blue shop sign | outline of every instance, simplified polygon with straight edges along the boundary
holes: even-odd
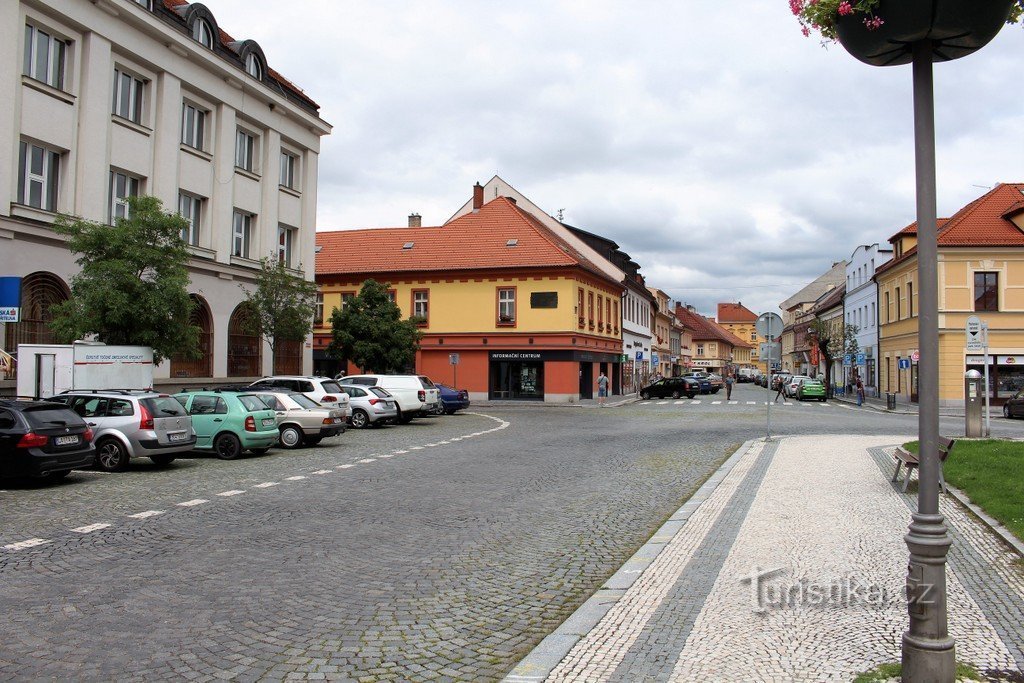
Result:
[[[22,278],[6,276],[0,278],[0,322],[9,322],[16,323],[20,321],[21,283]]]

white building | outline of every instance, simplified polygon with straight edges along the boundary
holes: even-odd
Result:
[[[877,285],[873,279],[876,268],[892,259],[892,249],[883,249],[876,244],[858,246],[852,254],[846,266],[847,285],[844,306],[846,324],[856,326],[858,331],[856,336],[858,349],[864,354],[865,364],[856,368],[869,395],[878,395],[878,374],[877,370],[878,348],[878,330]],[[848,377],[854,367],[846,368]]]
[[[230,38],[205,6],[176,0],[5,0],[0,6],[0,72],[0,90],[6,94],[0,106],[0,275],[22,277],[22,322],[0,325],[0,345],[13,354],[18,343],[50,341],[47,306],[68,298],[70,279],[77,270],[72,253],[50,227],[59,212],[108,223],[125,213],[127,195],[154,195],[189,219],[191,292],[199,305],[192,321],[203,329],[204,359],[197,361],[169,360],[156,369],[158,381],[255,377],[274,371],[269,346],[238,331],[244,287],[252,286],[260,257],[276,255],[309,280],[313,280],[319,141],[331,127],[319,117],[317,104],[270,68],[258,43]],[[311,344],[294,343],[278,360],[278,371],[310,371]]]

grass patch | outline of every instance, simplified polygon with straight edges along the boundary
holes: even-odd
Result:
[[[958,440],[944,466],[944,474],[947,482],[963,491],[988,514],[1002,523],[1019,539],[1024,540],[1024,442],[1015,442],[995,440]],[[915,453],[920,452],[917,440],[907,444],[906,448]]]
[[[854,679],[854,683],[876,683],[892,679],[899,679],[902,674],[902,667],[901,663],[886,663],[859,675]],[[975,668],[967,664],[956,662],[955,678],[959,681],[966,680],[980,681],[984,680]]]

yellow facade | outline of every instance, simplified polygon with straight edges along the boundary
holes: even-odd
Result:
[[[735,348],[733,354],[735,364],[741,367],[758,367],[765,371],[766,369],[759,359],[759,344],[754,322],[731,323],[727,322],[720,322],[719,325],[753,347],[749,349]]]

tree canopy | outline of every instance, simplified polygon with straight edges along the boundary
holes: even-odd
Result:
[[[189,322],[194,303],[187,292],[190,279],[187,267],[189,252],[180,235],[188,223],[181,216],[164,212],[159,199],[147,196],[128,198],[128,213],[113,226],[60,215],[54,225],[55,232],[68,236],[68,246],[82,270],[71,279],[72,298],[52,308],[54,317],[50,325],[58,339],[67,343],[93,335],[101,342],[120,345],[139,345],[151,347],[157,364],[177,352],[192,358],[199,356],[199,328]]]
[[[364,371],[384,374],[404,372],[415,366],[415,356],[422,334],[413,319],[402,320],[399,306],[389,298],[386,286],[371,279],[364,282],[359,294],[347,300],[341,310],[335,309],[331,317],[333,339],[328,349],[328,353],[342,362],[351,362]]]
[[[316,301],[316,284],[294,274],[277,259],[265,258],[260,260],[261,267],[254,290],[243,288],[247,300],[254,314],[246,319],[246,329],[251,334],[262,336],[270,345],[272,353],[276,354],[278,340],[295,341],[304,339],[312,330]]]

